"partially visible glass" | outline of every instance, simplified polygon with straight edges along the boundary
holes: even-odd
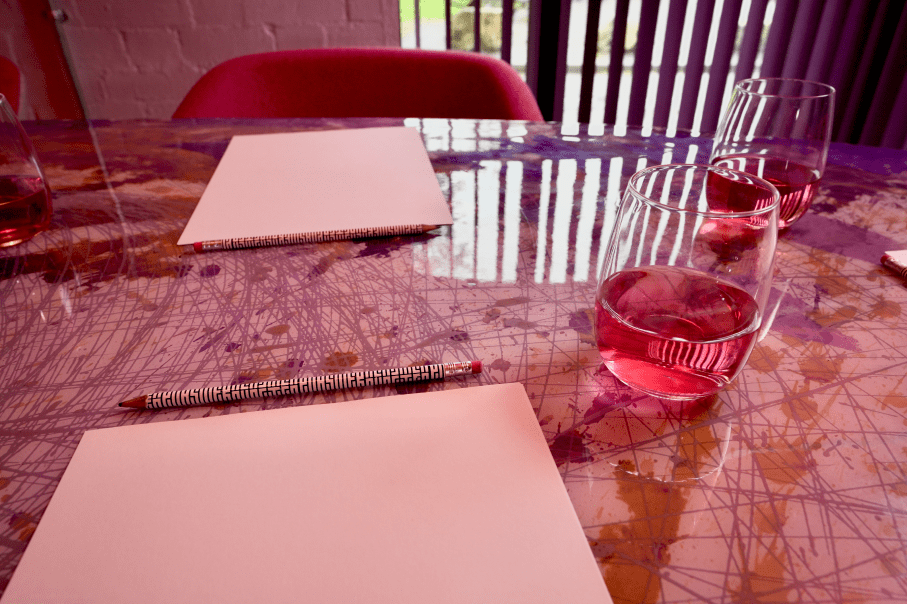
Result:
[[[51,197],[48,185],[32,144],[5,97],[0,93],[0,247],[12,246],[28,240],[49,226],[51,215]]]
[[[751,173],[771,182],[780,192],[779,229],[787,229],[808,210],[826,167],[833,118],[835,91],[831,86],[811,81],[782,78],[743,79],[734,86],[732,98],[719,123],[709,163]]]
[[[658,398],[681,401],[706,397],[722,389],[738,375],[750,355],[762,323],[770,290],[777,237],[778,190],[765,180],[743,172],[712,166],[678,164],[651,167],[636,173],[629,182],[620,207],[596,291],[596,341],[606,367],[623,383]]]

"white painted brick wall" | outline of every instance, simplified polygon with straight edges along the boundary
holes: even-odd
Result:
[[[69,18],[62,26],[70,61],[88,117],[99,119],[168,118],[191,86],[204,72],[224,60],[244,54],[298,48],[349,46],[400,46],[398,0],[58,0],[54,5],[64,10]]]

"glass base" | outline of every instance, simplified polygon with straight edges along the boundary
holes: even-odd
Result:
[[[45,229],[45,227],[30,227],[26,228],[11,229],[7,231],[0,231],[0,248],[11,247],[25,242],[30,240],[36,235]]]
[[[611,373],[625,385],[651,396],[672,401],[691,401],[714,395],[727,385],[708,376],[673,369],[642,361],[635,361],[624,358],[617,362],[608,360],[603,363]]]

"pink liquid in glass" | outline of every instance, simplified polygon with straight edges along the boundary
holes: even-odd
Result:
[[[0,247],[15,245],[31,238],[49,225],[51,214],[50,200],[41,178],[37,177],[0,176]]]
[[[768,181],[778,189],[780,195],[779,212],[779,229],[787,228],[804,214],[810,205],[821,179],[817,170],[785,159],[768,157],[760,155],[737,154],[718,157],[713,160],[713,164],[754,174]]]
[[[739,288],[698,271],[674,267],[643,267],[612,274],[601,286],[596,299],[596,334],[597,344],[605,364],[614,375],[628,385],[658,397],[676,400],[689,400],[718,392],[738,374],[754,345],[760,321],[757,304],[751,296]]]

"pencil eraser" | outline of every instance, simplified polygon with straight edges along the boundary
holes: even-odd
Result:
[[[193,243],[193,248],[196,253],[199,253],[203,251],[203,246],[202,242],[197,242]]]
[[[476,374],[477,373],[481,373],[482,371],[482,362],[480,361],[474,361],[470,364],[472,365],[472,373]]]

